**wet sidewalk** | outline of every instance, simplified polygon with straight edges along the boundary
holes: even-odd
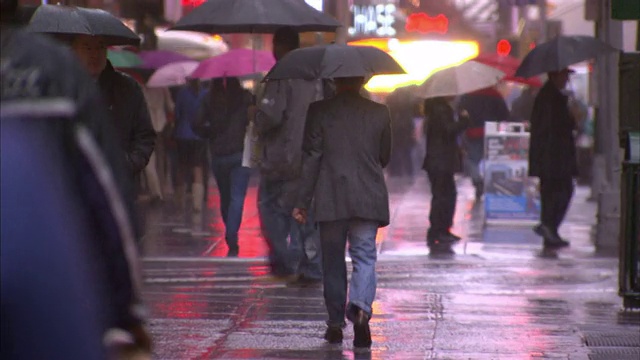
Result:
[[[563,359],[640,359],[640,314],[622,311],[617,291],[617,258],[597,254],[589,235],[595,218],[595,204],[586,201],[588,190],[579,188],[561,234],[572,242],[571,248],[551,253],[541,251],[541,240],[528,227],[483,227],[482,206],[474,205],[473,188],[463,179],[460,184],[455,231],[466,239],[454,247],[455,255],[430,255],[425,243],[430,196],[426,179],[419,178],[413,183],[397,181],[390,184],[393,221],[382,233],[378,266],[379,284],[372,321],[373,347],[369,353],[353,353],[351,327],[346,329],[343,346],[327,346],[322,338],[326,318],[321,288],[296,288],[270,280],[264,257],[266,248],[260,238],[255,204],[255,187],[249,193],[241,238],[241,259],[225,259],[226,248],[220,240],[220,225],[214,209],[207,213],[208,219],[200,222],[161,210],[155,215],[152,236],[145,238],[145,297],[152,313],[150,326],[155,342],[155,359]],[[215,206],[215,193],[213,189],[208,206]]]

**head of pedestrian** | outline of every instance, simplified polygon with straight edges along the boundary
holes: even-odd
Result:
[[[200,83],[198,79],[196,78],[187,77],[186,80],[186,87],[193,91],[194,93],[198,93],[200,90]]]
[[[575,72],[575,71],[569,68],[565,68],[561,70],[549,72],[548,75],[549,81],[551,81],[558,89],[563,90],[566,86],[569,80],[569,75]]]
[[[287,54],[287,53],[300,47],[300,40],[299,35],[297,31],[291,27],[279,27],[273,37],[273,54],[276,60],[279,60]]]
[[[365,81],[365,77],[340,77],[334,79],[335,84],[336,88],[336,92],[340,93],[347,92],[359,92],[364,85]]]
[[[71,48],[89,73],[89,74],[95,78],[99,77],[102,72],[105,68],[107,64],[107,46],[105,41],[101,36],[81,35],[75,35],[70,41]]]

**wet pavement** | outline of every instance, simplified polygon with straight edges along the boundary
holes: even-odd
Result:
[[[474,204],[472,187],[464,178],[460,183],[455,232],[466,238],[453,248],[455,254],[430,254],[425,244],[430,195],[426,179],[421,177],[413,181],[390,181],[392,224],[379,235],[378,288],[371,325],[374,344],[370,352],[353,352],[351,327],[347,327],[343,346],[327,345],[322,338],[326,318],[321,288],[296,288],[270,279],[265,261],[266,247],[260,236],[256,207],[256,187],[250,187],[240,240],[240,258],[228,259],[222,235],[223,227],[217,213],[217,195],[214,186],[210,192],[207,211],[203,215],[182,214],[167,206],[153,209],[148,214],[149,231],[143,245],[145,258],[145,298],[152,314],[150,328],[155,341],[155,359],[574,359],[640,359],[640,313],[623,311],[617,292],[617,258],[595,251],[590,235],[595,218],[595,204],[587,202],[588,190],[579,187],[561,234],[572,242],[571,248],[555,252],[541,252],[541,239],[534,235],[530,226],[484,227],[481,204]]]

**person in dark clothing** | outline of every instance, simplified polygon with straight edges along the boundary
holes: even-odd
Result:
[[[573,192],[573,179],[578,173],[577,168],[575,142],[573,133],[576,123],[570,112],[567,96],[562,92],[567,84],[571,70],[566,69],[548,74],[548,79],[536,97],[531,116],[529,162],[529,175],[540,177],[541,215],[541,223],[534,228],[535,232],[544,238],[544,246],[553,248],[569,246],[569,242],[561,238],[558,233],[558,229],[569,207]]]
[[[448,245],[460,239],[459,237],[450,232],[455,212],[457,194],[454,175],[462,170],[461,155],[458,139],[459,135],[466,129],[470,122],[468,114],[465,110],[461,110],[458,120],[456,121],[454,109],[450,104],[451,98],[440,97],[425,100],[424,104],[425,118],[426,154],[422,168],[427,171],[431,187],[432,197],[430,215],[430,228],[427,235],[427,243],[430,247],[442,245]]]
[[[466,94],[461,97],[458,108],[467,110],[469,114],[471,124],[464,134],[463,141],[465,153],[463,167],[465,171],[471,178],[476,191],[476,200],[482,197],[484,189],[484,182],[479,170],[479,165],[484,156],[484,129],[486,121],[505,121],[509,119],[509,110],[505,101],[502,96],[495,87],[490,87]]]
[[[7,109],[7,102],[35,101],[29,105],[35,111],[50,99],[66,99],[75,112],[68,120],[56,123],[66,129],[63,135],[69,135],[74,129],[85,128],[98,148],[92,154],[99,152],[111,174],[93,167],[82,157],[76,158],[73,176],[81,181],[75,189],[78,195],[83,197],[90,209],[84,212],[91,222],[92,236],[85,237],[90,251],[92,270],[103,277],[99,283],[107,309],[102,309],[106,318],[104,334],[116,328],[129,332],[137,345],[150,350],[150,339],[144,327],[144,312],[141,306],[138,265],[135,245],[127,229],[134,222],[131,179],[126,169],[125,158],[119,148],[114,129],[101,95],[95,84],[72,53],[41,35],[30,33],[19,28],[20,23],[5,22],[5,16],[10,17],[3,0],[1,43],[1,87],[2,111]],[[97,173],[112,179],[115,183],[107,193]],[[116,212],[109,204],[118,199],[123,199]],[[54,111],[45,107],[39,111],[50,112]]]
[[[405,87],[394,90],[389,96],[386,101],[388,107],[391,115],[392,123],[393,147],[391,160],[388,167],[388,172],[390,176],[406,176],[413,177],[414,171],[412,157],[412,153],[416,144],[414,132],[415,132],[414,117],[419,116],[419,104],[412,93],[413,87]]]
[[[384,179],[383,168],[388,164],[392,147],[391,120],[386,106],[364,98],[359,92],[364,83],[364,77],[335,78],[337,93],[333,98],[312,103],[308,111],[303,146],[304,154],[302,178],[297,202],[291,216],[302,224],[310,220],[307,211],[313,207],[320,230],[322,249],[324,293],[325,303],[329,317],[325,338],[330,343],[341,343],[343,339],[342,329],[345,325],[345,317],[353,322],[354,336],[353,347],[371,348],[372,342],[369,325],[376,288],[375,264],[377,256],[375,239],[379,228],[387,226],[390,222],[388,193]],[[345,248],[348,240],[353,269],[347,302],[347,269],[345,261]]]
[[[139,175],[145,168],[154,149],[156,136],[151,121],[143,92],[139,84],[130,76],[115,70],[107,58],[107,49],[105,41],[100,36],[74,35],[66,38],[71,48],[90,75],[96,79],[109,112],[112,125],[115,130],[122,156],[124,157],[131,183],[135,184]],[[144,233],[144,226],[140,221],[135,211],[136,219],[134,226],[136,237],[139,242]],[[132,203],[136,202],[137,192],[135,188],[130,194]]]
[[[249,121],[249,109],[252,103],[252,96],[250,92],[242,88],[238,78],[233,77],[223,79],[219,78],[212,80],[209,93],[204,97],[198,115],[198,119],[194,127],[194,131],[203,138],[209,139],[212,159],[212,168],[220,196],[220,210],[226,228],[225,237],[228,248],[228,256],[237,256],[239,251],[238,242],[238,231],[241,224],[245,197],[251,173],[251,169],[242,164],[245,137]]]
[[[532,113],[534,101],[538,91],[538,89],[532,86],[527,86],[518,97],[513,101],[510,119],[515,122],[526,122],[530,121]]]

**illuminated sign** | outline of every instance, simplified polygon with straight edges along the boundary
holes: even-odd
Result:
[[[448,19],[445,15],[441,14],[434,17],[431,17],[425,13],[413,13],[408,16],[406,21],[405,28],[406,32],[433,33],[447,34],[449,22]]]
[[[508,40],[504,39],[500,39],[497,44],[496,49],[497,54],[501,56],[505,56],[509,55],[512,49],[511,43]]]
[[[350,35],[389,36],[393,36],[397,33],[393,26],[395,22],[394,14],[396,10],[396,6],[393,4],[379,4],[377,5],[353,5],[351,8],[353,26],[348,29]]]
[[[184,6],[192,7],[196,7],[200,5],[206,1],[207,0],[181,0],[181,5]]]

